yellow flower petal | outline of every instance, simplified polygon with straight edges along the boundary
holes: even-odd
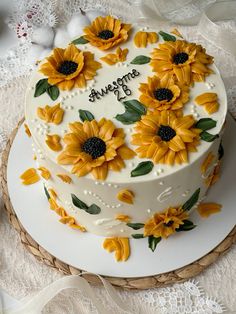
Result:
[[[62,144],[61,146],[60,139],[61,139],[59,135],[55,134],[53,135],[47,135],[46,140],[47,141],[45,141],[49,148],[53,150],[54,151],[60,151],[62,148]]]
[[[107,250],[109,252],[115,252],[115,255],[116,261],[125,261],[129,258],[130,254],[130,250],[129,239],[127,238],[106,238],[103,243],[103,248]]]
[[[121,214],[117,214],[115,217],[115,219],[120,221],[125,222],[127,223],[131,221],[131,217],[127,215]]]
[[[39,181],[40,179],[39,174],[38,176],[37,172],[35,168],[31,168],[27,169],[22,175],[21,173],[20,179],[22,180],[22,184],[26,185],[30,185],[35,183]]]
[[[173,28],[175,29],[172,29],[170,33],[171,33],[179,37],[183,38],[182,34],[179,32],[177,28]]]
[[[69,184],[73,181],[72,180],[68,175],[62,174],[57,174],[57,178],[58,177],[64,182]]]
[[[51,174],[49,170],[47,168],[43,167],[39,167],[38,169],[41,173],[41,175],[45,180],[49,180],[51,178]]]
[[[31,137],[31,133],[27,124],[26,123],[24,124],[25,132],[28,136],[29,137]]]
[[[211,152],[209,152],[209,153],[203,162],[201,166],[201,173],[204,174],[206,173],[208,169],[216,158],[214,154]]]
[[[131,190],[125,189],[121,190],[120,190],[117,195],[117,199],[121,201],[122,202],[128,203],[129,204],[133,204],[134,194]]]
[[[219,104],[217,100],[217,94],[215,93],[208,92],[197,96],[195,99],[195,103],[199,105],[203,105],[206,111],[210,114],[211,114],[218,111],[219,107]]]
[[[215,203],[203,203],[199,205],[197,210],[198,210],[199,215],[204,218],[208,218],[211,215],[217,213],[221,211],[222,205]]]
[[[49,194],[52,199],[56,200],[57,198],[57,194],[54,189],[50,188],[49,187],[48,192]]]

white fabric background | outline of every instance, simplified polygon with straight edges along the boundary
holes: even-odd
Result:
[[[40,263],[24,249],[20,243],[19,236],[13,228],[9,224],[1,202],[0,213],[0,286],[18,299],[38,291],[46,285],[59,278],[61,274]],[[219,260],[200,275],[195,278],[204,289],[206,294],[222,302],[231,313],[236,313],[236,246],[232,250]],[[214,313],[206,307],[200,312],[203,307],[200,303],[206,303],[207,298],[198,298],[199,304],[195,308],[188,294],[183,292],[184,286],[180,285],[170,290],[165,289],[156,289],[140,292],[133,292],[119,291],[121,297],[126,299],[129,303],[134,312],[138,313],[138,309],[142,309],[143,313],[158,313],[157,308],[162,308],[162,313],[184,313],[179,306],[179,312],[170,311],[170,308],[165,311],[164,303],[170,304],[171,300],[176,300],[178,296],[185,305],[189,305],[189,313]],[[8,84],[0,88],[0,153],[3,148],[7,138],[11,131],[22,117],[23,113],[24,95],[28,80],[28,76],[10,80]],[[78,292],[74,291],[67,291],[54,299],[45,309],[44,313],[96,313],[90,302]],[[236,76],[236,62],[234,57],[229,55],[225,52],[209,44],[205,41],[197,34],[195,26],[181,26],[179,28],[187,39],[202,43],[207,49],[208,53],[214,55],[216,64],[221,71],[223,77]],[[229,98],[229,104],[230,110],[236,118],[236,85],[231,80],[230,89],[227,81],[227,91]],[[102,302],[108,302],[105,294],[103,288],[96,288],[95,291]],[[236,32],[235,22],[230,22],[226,25]],[[111,313],[115,312],[115,308],[111,308]]]

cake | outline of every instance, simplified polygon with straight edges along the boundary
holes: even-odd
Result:
[[[129,238],[148,238],[149,247],[154,250],[159,241],[168,237],[177,231],[190,230],[196,227],[189,217],[190,212],[202,202],[210,186],[218,179],[222,150],[221,139],[227,111],[227,102],[225,90],[221,77],[211,57],[202,46],[185,41],[177,29],[171,31],[154,30],[127,24],[110,16],[97,18],[83,30],[83,34],[64,47],[55,48],[49,56],[39,64],[37,71],[32,75],[26,95],[25,108],[26,130],[32,137],[33,144],[38,171],[30,169],[21,178],[32,183],[39,172],[44,180],[44,188],[51,207],[60,215],[60,221],[74,228],[105,237],[104,246],[108,251],[116,251],[116,260],[127,260],[129,253]]]

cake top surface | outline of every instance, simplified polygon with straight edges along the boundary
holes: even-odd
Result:
[[[95,180],[105,180],[109,182],[141,182],[167,176],[186,167],[200,157],[209,147],[217,134],[222,130],[227,110],[227,102],[225,90],[222,80],[213,60],[200,45],[186,42],[175,29],[175,35],[147,28],[141,29],[135,25],[125,24],[111,17],[99,17],[84,29],[84,35],[65,48],[55,48],[51,55],[39,64],[39,68],[32,76],[26,95],[25,114],[27,123],[33,137],[43,154],[68,171]]]

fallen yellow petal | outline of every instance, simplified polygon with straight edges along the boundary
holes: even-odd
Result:
[[[117,199],[121,201],[122,202],[128,203],[129,204],[133,204],[134,193],[131,191],[127,189],[122,189],[124,190],[119,191],[117,195]]]
[[[55,134],[53,135],[47,135],[46,139],[46,143],[49,147],[51,149],[54,151],[60,151],[62,148],[62,146],[60,142],[61,139],[59,135]]]
[[[217,213],[221,211],[222,205],[215,203],[203,203],[199,205],[197,210],[198,210],[199,215],[204,218],[208,218],[211,215]]]
[[[73,181],[72,180],[68,175],[62,174],[57,174],[57,178],[58,177],[64,182],[69,184]]]
[[[49,170],[47,168],[43,167],[39,167],[38,169],[41,173],[41,175],[45,180],[49,180],[51,178],[51,174]]]
[[[179,37],[183,38],[182,34],[179,32],[177,28],[173,28],[175,29],[172,29],[170,33],[171,33]]]
[[[117,214],[115,217],[115,219],[120,221],[125,222],[127,223],[131,221],[131,217],[127,215],[121,214]]]
[[[39,174],[38,176],[37,172],[35,168],[30,168],[26,170],[20,177],[22,181],[22,184],[26,185],[30,185],[35,183],[39,181],[40,179]]]
[[[27,124],[24,124],[25,132],[28,136],[29,137],[31,137],[31,133]]]
[[[115,252],[115,257],[116,261],[125,261],[129,258],[130,254],[130,251],[129,238],[120,238],[116,237],[114,238],[106,238],[103,243],[103,248],[107,250],[109,252]]]

